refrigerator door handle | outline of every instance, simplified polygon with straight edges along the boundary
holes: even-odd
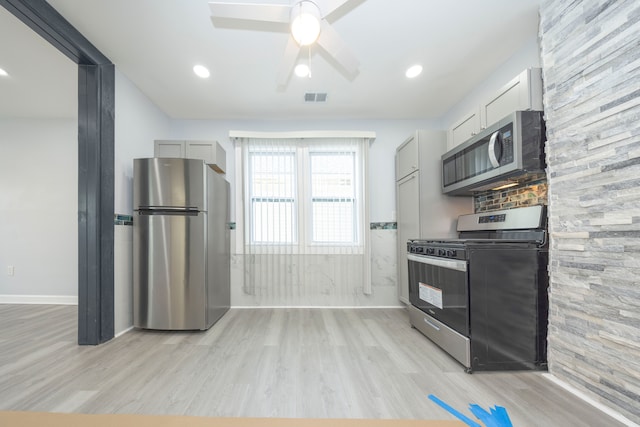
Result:
[[[196,216],[201,212],[196,208],[192,207],[184,208],[180,208],[164,207],[160,208],[154,207],[155,208],[148,207],[146,208],[139,208],[137,211],[138,215],[179,215]]]

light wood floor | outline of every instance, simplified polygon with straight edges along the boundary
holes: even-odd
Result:
[[[573,396],[537,373],[464,373],[461,366],[410,326],[405,309],[233,309],[208,331],[183,333],[133,330],[103,345],[90,347],[76,345],[76,307],[70,306],[0,305],[0,410],[96,413],[125,413],[249,417],[455,419],[426,397],[432,393],[471,418],[468,403],[476,403],[485,408],[495,405],[505,406],[515,426],[617,426],[621,424]]]

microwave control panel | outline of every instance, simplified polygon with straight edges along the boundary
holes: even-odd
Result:
[[[514,159],[513,129],[513,124],[511,123],[504,127],[500,131],[502,143],[502,154],[500,158],[499,162],[501,166],[507,164],[512,163]]]

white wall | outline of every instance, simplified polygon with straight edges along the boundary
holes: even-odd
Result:
[[[233,146],[229,139],[229,130],[260,131],[274,132],[279,131],[334,130],[348,130],[371,131],[376,132],[376,139],[370,147],[370,190],[371,194],[370,222],[385,222],[396,221],[392,214],[395,209],[395,149],[418,129],[439,129],[439,122],[432,120],[329,120],[325,121],[303,120],[216,120],[177,120],[172,123],[172,131],[168,139],[215,139],[226,149],[227,161],[227,171],[226,178],[230,182],[232,194],[232,221],[237,220],[234,212],[236,188],[235,190],[234,153]]]
[[[229,130],[274,132],[328,130],[372,131],[376,133],[376,139],[370,147],[370,222],[395,222],[395,149],[418,129],[438,129],[439,121],[425,120],[280,120],[174,120],[172,124],[172,132],[167,139],[215,139],[226,149],[227,163],[226,179],[230,182],[232,195],[232,221],[238,221],[235,215],[235,197],[238,193],[235,183],[235,151],[229,137]],[[272,305],[277,306],[298,305],[305,306],[322,304],[334,306],[399,306],[395,276],[396,266],[395,254],[396,240],[396,230],[371,230],[372,246],[372,295],[364,295],[357,284],[345,295],[330,294],[322,295],[321,299],[305,291],[295,299],[264,294],[258,295],[250,295],[242,291],[243,266],[242,257],[238,255],[232,256],[231,281],[231,306],[251,306]],[[232,253],[235,240],[232,235]]]
[[[116,69],[115,82],[115,161],[114,169],[115,201],[114,207],[115,213],[131,215],[133,208],[132,204],[133,158],[153,157],[155,139],[161,139],[169,133],[170,125],[170,119],[132,83],[129,79]]]
[[[115,122],[114,209],[117,214],[132,215],[133,206],[132,195],[133,183],[133,158],[153,157],[153,141],[167,135],[169,131],[169,118],[160,110],[125,76],[116,69],[115,80]],[[114,319],[115,333],[119,334],[131,327],[133,323],[133,238],[131,226],[115,225],[114,240]]]
[[[540,54],[539,41],[536,35],[527,40],[512,56],[494,70],[488,78],[456,104],[441,118],[442,127],[446,129],[463,116],[470,112],[507,83],[525,69],[531,67],[540,67]]]
[[[0,249],[0,302],[31,303],[77,303],[77,264],[78,260],[77,193],[77,118],[49,120],[29,119],[0,119]],[[9,277],[7,268],[10,264],[15,267],[14,275]]]

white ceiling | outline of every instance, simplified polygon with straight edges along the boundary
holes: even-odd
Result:
[[[348,118],[428,119],[442,116],[466,94],[537,33],[539,0],[354,0],[336,11],[329,20],[360,61],[360,73],[350,81],[323,52],[311,49],[312,78],[292,77],[285,89],[278,88],[276,81],[278,69],[289,35],[282,26],[211,18],[207,0],[47,0],[76,28],[116,64],[117,68],[133,82],[170,117],[184,119],[245,118],[255,119]],[[1,94],[0,117],[16,107],[65,111],[64,103],[70,89],[75,94],[76,77],[74,64],[32,34],[0,7],[0,66],[11,73],[11,78],[0,79]],[[325,104],[304,104],[304,92],[328,92],[328,98]],[[407,67],[419,62],[425,67],[422,75],[412,81],[403,76]],[[54,92],[54,96],[36,106],[24,107],[32,94]],[[197,78],[191,70],[196,63],[207,66],[213,74],[207,81]],[[287,0],[235,0],[239,3],[288,4]],[[39,80],[24,89],[21,96],[16,95],[21,82]],[[34,57],[17,66],[25,56]]]
[[[0,6],[0,68],[9,73],[8,77],[0,77],[0,118],[67,118],[77,116],[77,65],[40,37],[24,24]]]

